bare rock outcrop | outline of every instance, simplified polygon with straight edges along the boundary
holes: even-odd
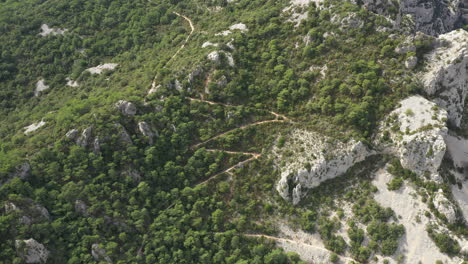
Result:
[[[150,127],[146,122],[143,121],[138,123],[138,128],[140,132],[143,136],[147,137],[148,139],[149,144],[153,144],[153,138],[155,135],[155,134]]]
[[[281,177],[276,187],[277,190],[284,199],[291,200],[295,204],[299,203],[303,195],[304,189],[309,189],[317,186],[323,181],[334,178],[343,174],[351,167],[355,164],[362,161],[374,152],[368,149],[362,142],[352,141],[345,143],[330,139],[317,133],[304,130],[295,130],[288,136],[288,147],[275,146],[272,151],[274,157],[281,172]],[[303,153],[298,150],[304,149]],[[294,154],[290,156],[291,150]]]
[[[461,8],[460,6],[461,0],[448,0],[444,1],[436,0],[400,0],[399,12],[397,20],[397,25],[408,24],[405,20],[409,20],[415,32],[419,31],[429,35],[437,36],[437,35],[446,33],[455,29],[457,25],[461,22],[462,16]]]
[[[385,153],[389,153],[398,157],[403,167],[411,170],[421,176],[426,176],[433,180],[438,182],[442,181],[438,171],[446,151],[446,147],[444,139],[447,134],[448,130],[445,124],[447,113],[444,109],[440,109],[437,105],[420,96],[412,96],[400,102],[401,106],[393,111],[382,123],[376,138],[376,145]]]
[[[434,102],[443,108],[447,110],[449,120],[453,126],[459,126],[463,115],[463,110],[468,88],[468,32],[461,30],[457,30],[440,36],[438,40],[439,46],[429,54],[425,56],[427,65],[421,77],[426,93],[435,97]]]
[[[413,32],[422,32],[426,34],[435,36],[449,32],[455,29],[462,24],[464,10],[462,6],[462,0],[447,0],[443,1],[437,0],[403,0],[399,1],[383,0],[352,0],[351,2],[362,4],[363,7],[373,12],[387,17],[395,21],[395,27]]]
[[[456,222],[457,221],[457,217],[454,204],[447,199],[444,194],[442,190],[439,190],[436,194],[433,199],[433,203],[436,210],[447,218],[447,221],[452,224]]]
[[[46,263],[49,256],[49,252],[44,245],[43,245],[32,238],[31,238],[27,240],[16,240],[15,242],[15,246],[19,256],[21,258],[27,263]]]
[[[229,66],[234,67],[235,65],[235,63],[231,53],[223,51],[213,51],[207,55],[208,60],[209,60],[217,64],[219,64],[223,55],[226,59]]]
[[[92,127],[87,127],[89,128],[84,129],[80,137],[77,139],[76,144],[82,147],[86,147],[89,145],[92,135]]]
[[[91,253],[95,260],[98,261],[103,261],[108,263],[112,263],[112,261],[110,257],[107,254],[106,250],[100,247],[98,243],[97,245],[96,243],[92,245],[91,249]]]
[[[115,105],[116,108],[123,114],[129,116],[133,116],[136,114],[137,110],[136,106],[132,103],[124,100],[119,100]]]
[[[68,138],[72,140],[76,140],[77,137],[79,133],[80,132],[76,129],[72,129],[68,131],[65,136]]]

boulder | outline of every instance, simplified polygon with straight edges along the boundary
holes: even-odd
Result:
[[[447,199],[441,189],[439,189],[439,190],[436,194],[433,199],[433,203],[436,210],[447,218],[447,220],[450,224],[454,224],[457,220],[457,217],[454,204]]]
[[[143,121],[138,123],[138,127],[140,132],[143,136],[148,137],[149,144],[153,144],[153,138],[155,134],[153,132],[150,127],[146,122]]]
[[[92,134],[92,127],[87,127],[89,128],[84,129],[80,137],[77,139],[76,144],[82,147],[86,148],[89,144]]]
[[[407,58],[405,62],[405,67],[408,69],[414,69],[416,66],[418,62],[418,60],[416,56],[411,56]]]
[[[374,152],[368,149],[363,143],[352,140],[347,143],[332,139],[314,132],[299,129],[292,132],[288,137],[288,148],[276,146],[271,150],[275,162],[280,169],[281,177],[277,184],[276,188],[280,195],[286,200],[291,200],[295,204],[299,203],[303,195],[305,189],[309,189],[318,186],[324,181],[337,177],[343,174],[351,167],[355,164],[362,161]],[[304,149],[304,152],[294,151],[292,155],[289,149]],[[293,190],[291,195],[289,189]]]
[[[421,176],[425,176],[434,181],[441,182],[442,180],[438,172],[440,166],[446,151],[446,146],[444,140],[447,134],[448,130],[445,124],[447,113],[444,109],[440,109],[437,105],[420,96],[412,96],[400,102],[400,107],[391,112],[385,120],[383,120],[379,128],[379,132],[376,137],[375,144],[379,149],[385,153],[392,154],[398,157],[403,167],[413,171]]]
[[[76,129],[71,129],[71,130],[67,132],[65,136],[70,139],[73,140],[75,140],[77,138],[79,131]]]
[[[425,91],[428,95],[435,96],[434,102],[447,111],[449,120],[453,126],[459,127],[463,115],[465,100],[468,88],[468,75],[467,71],[468,65],[468,32],[461,30],[456,30],[438,37],[438,47],[430,53],[425,56],[426,66],[424,71],[420,76],[424,86]]]
[[[221,54],[223,54],[226,58],[227,62],[229,66],[234,67],[235,65],[235,63],[231,53],[223,51],[213,51],[207,55],[207,58],[211,61],[217,64],[219,64],[221,61]]]
[[[108,263],[112,263],[112,261],[108,255],[107,255],[106,251],[97,244],[96,243],[92,245],[91,249],[91,253],[93,257],[96,261],[103,261]]]
[[[119,100],[115,105],[116,108],[123,114],[129,116],[133,116],[136,114],[137,110],[136,106],[132,103],[124,100]]]
[[[42,92],[50,88],[51,87],[45,84],[45,80],[43,79],[42,79],[40,80],[36,83],[36,88],[34,92],[34,94],[36,97],[40,96]]]
[[[49,251],[45,248],[46,247],[32,238],[31,239],[25,240],[16,240],[15,242],[15,246],[17,250],[19,257],[23,259],[26,263],[46,263],[49,255]]]

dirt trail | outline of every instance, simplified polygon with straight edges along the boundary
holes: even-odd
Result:
[[[170,63],[180,52],[182,50],[183,50],[191,37],[195,30],[194,24],[190,18],[186,16],[174,11],[173,13],[178,16],[183,18],[184,19],[188,22],[191,29],[191,31],[181,46],[173,55],[167,62],[166,65]],[[156,86],[156,81],[157,75],[155,75],[151,85],[151,89],[154,89]]]
[[[206,149],[206,151],[215,152],[217,151],[232,154],[236,154],[251,155],[251,157],[232,166],[210,177],[204,181],[195,185],[196,186],[208,183],[210,181],[220,175],[227,173],[234,177],[232,170],[243,166],[244,164],[256,159],[257,159],[262,156],[261,155],[260,153],[248,152],[241,152],[229,151],[214,149]]]
[[[235,107],[239,105],[224,104],[224,103],[215,102],[207,100],[194,98],[190,97],[187,97],[190,101],[194,101],[207,103],[211,105],[221,105],[227,107]],[[292,121],[287,117],[285,116],[269,110],[261,109],[257,109],[266,111],[275,116],[275,119],[280,120],[278,119],[282,119],[285,121]]]
[[[238,127],[234,128],[222,133],[216,135],[212,137],[205,141],[204,141],[192,146],[192,149],[195,149],[212,141],[219,138],[224,136],[236,130],[240,129],[244,129],[250,127],[268,123],[281,122],[287,122],[286,120],[282,120],[274,119],[275,120],[270,120],[260,121],[248,124]]]
[[[269,110],[264,110],[267,111],[274,116],[275,116],[275,119],[269,120],[260,121],[248,124],[238,127],[229,130],[216,135],[204,141],[194,145],[190,148],[195,149],[214,140],[224,136],[230,133],[235,130],[240,129],[244,129],[249,127],[268,123],[279,122],[292,122],[289,118],[283,115]],[[202,99],[198,99],[189,97],[186,98],[190,100],[191,101],[202,102],[207,103],[211,105],[221,105],[227,107],[235,107],[236,105],[225,104]]]

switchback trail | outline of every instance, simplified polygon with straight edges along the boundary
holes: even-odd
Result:
[[[231,171],[235,169],[243,166],[244,164],[256,159],[257,159],[262,156],[261,155],[260,153],[248,152],[241,152],[229,151],[214,149],[206,149],[206,151],[215,152],[223,152],[231,154],[235,154],[250,155],[251,157],[232,166],[210,177],[204,181],[195,185],[196,186],[208,183],[210,181],[220,175],[227,173],[233,176],[233,174]]]
[[[276,119],[269,120],[265,120],[252,123],[248,124],[238,127],[234,128],[216,135],[204,141],[194,145],[190,148],[194,149],[197,148],[214,140],[224,136],[230,133],[235,130],[240,129],[244,129],[253,126],[255,126],[268,123],[279,122],[292,122],[289,118],[283,115],[269,110],[264,110],[266,111],[273,115]],[[189,97],[186,98],[188,99],[193,102],[193,101],[206,103],[212,105],[221,105],[227,107],[235,107],[236,105],[225,104],[202,99],[198,99]],[[260,109],[263,110],[265,109]]]
[[[185,48],[185,46],[188,42],[195,30],[194,24],[190,18],[186,16],[174,11],[173,13],[178,16],[183,18],[184,19],[188,22],[191,29],[191,31],[181,46],[166,63],[167,66],[178,54],[179,54],[181,50]],[[157,74],[155,74],[155,78],[154,76],[151,86],[151,89],[155,89],[156,87],[156,82]]]
[[[186,98],[189,99],[191,101],[203,102],[212,105],[219,105],[227,107],[235,107],[239,105],[234,105],[221,103],[207,100],[188,97]],[[291,121],[289,118],[283,115],[269,110],[263,109],[257,109],[266,111],[275,116],[275,119],[282,119],[285,121]]]
[[[241,129],[241,130],[246,128],[263,124],[270,123],[275,123],[281,122],[279,123],[288,122],[284,120],[272,119],[274,120],[268,120],[260,121],[248,124],[238,127],[234,128],[222,133],[216,135],[204,141],[192,146],[192,149],[195,149],[212,141],[219,138],[224,136],[236,130]]]

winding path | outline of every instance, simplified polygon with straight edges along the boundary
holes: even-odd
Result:
[[[207,100],[189,97],[185,97],[191,101],[201,102],[210,104],[211,105],[219,105],[227,107],[236,107],[239,105],[234,105],[216,102]],[[268,110],[262,109],[257,109],[266,111],[275,116],[275,119],[282,119],[285,121],[291,121],[289,118],[281,114]]]
[[[165,67],[179,54],[181,50],[185,48],[185,44],[186,45],[193,34],[195,30],[194,24],[190,18],[186,16],[174,11],[173,13],[178,16],[183,18],[184,19],[188,22],[191,29],[191,31],[181,46],[166,63]],[[151,86],[151,89],[155,89],[156,88],[156,84],[157,74],[155,74],[155,78],[154,76]]]
[[[283,115],[269,110],[264,110],[275,116],[275,119],[269,120],[265,120],[252,123],[248,124],[238,127],[234,128],[216,135],[204,141],[194,145],[190,148],[195,149],[212,141],[219,138],[224,136],[236,130],[240,129],[244,129],[253,126],[255,126],[268,123],[279,122],[292,122],[289,118]],[[188,99],[193,102],[193,101],[207,103],[211,105],[221,105],[227,107],[234,107],[237,105],[233,105],[215,102],[202,99],[198,99],[189,97],[186,98]],[[261,109],[259,110],[263,110],[265,109]]]

